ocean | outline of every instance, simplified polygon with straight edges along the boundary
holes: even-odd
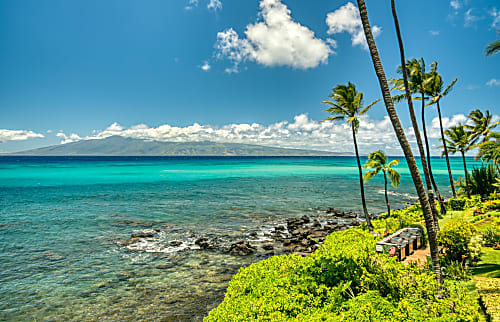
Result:
[[[39,320],[46,321],[69,320],[139,320],[198,321],[222,300],[227,283],[238,268],[260,260],[262,256],[235,256],[217,251],[202,251],[196,247],[195,240],[206,236],[232,242],[256,232],[258,238],[264,236],[266,229],[291,217],[322,214],[326,208],[361,211],[358,171],[353,157],[31,157],[1,156],[0,161],[0,321]],[[397,169],[402,173],[401,186],[397,189],[390,187],[391,208],[399,208],[417,199],[403,156],[401,162]],[[368,208],[372,214],[385,211],[382,174],[365,185]],[[433,158],[432,163],[435,177],[443,195],[450,196],[445,159]],[[131,234],[154,230],[155,238],[135,249],[120,246],[120,242],[129,239]],[[463,175],[462,158],[451,158],[455,179]],[[469,170],[479,163],[468,157]]]

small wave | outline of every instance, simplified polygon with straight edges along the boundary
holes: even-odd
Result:
[[[418,196],[413,195],[409,193],[400,193],[392,191],[388,191],[387,193],[388,195],[402,197],[410,199],[414,199],[414,200],[418,199]],[[378,190],[377,193],[381,194],[385,194],[385,190]]]

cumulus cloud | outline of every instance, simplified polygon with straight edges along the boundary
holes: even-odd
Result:
[[[222,2],[219,0],[210,0],[207,6],[207,8],[215,11],[223,9],[222,8]]]
[[[460,2],[457,0],[452,0],[450,3],[450,5],[454,10],[458,10],[461,6]]]
[[[327,32],[329,34],[335,34],[345,32],[349,33],[351,36],[352,46],[359,46],[368,51],[368,45],[367,45],[358,8],[351,2],[348,3],[327,15],[326,22],[329,28]],[[382,31],[381,27],[373,25],[372,30],[374,37],[377,37]]]
[[[27,140],[31,138],[44,138],[44,135],[32,131],[26,130],[14,130],[0,129],[0,143],[4,143],[8,141],[22,141]]]
[[[491,87],[496,86],[500,86],[500,80],[498,79],[493,78],[489,80],[486,84],[487,86]]]
[[[61,144],[65,144],[70,143],[77,141],[82,140],[82,137],[74,133],[67,135],[61,132],[60,132],[56,134],[56,136],[62,138]]]
[[[67,143],[82,139],[102,139],[116,135],[129,138],[143,139],[170,142],[195,142],[206,141],[226,143],[236,143],[253,144],[276,147],[310,149],[339,152],[353,153],[352,134],[348,124],[341,122],[319,122],[310,118],[307,114],[301,114],[294,117],[292,122],[282,121],[266,125],[257,123],[229,124],[221,126],[202,125],[198,123],[183,127],[179,127],[166,124],[156,127],[150,127],[145,124],[140,124],[126,128],[115,122],[105,130],[97,131],[91,136],[83,138],[76,134],[67,135],[58,132],[57,136],[63,139],[62,143]],[[366,154],[378,149],[383,149],[386,153],[394,155],[402,155],[401,151],[388,116],[381,120],[373,120],[364,115],[360,119],[360,126],[357,136],[360,152]],[[431,145],[435,147],[440,145],[439,141],[440,135],[438,118],[436,116],[428,125],[428,133]],[[461,123],[465,124],[468,119],[463,113],[448,117],[443,118],[443,126],[447,128]],[[415,145],[415,139],[412,128],[407,128],[406,132],[410,142]],[[440,155],[440,151],[435,148],[431,151],[433,155]],[[493,117],[498,118],[498,114]]]
[[[205,61],[202,66],[199,67],[204,71],[208,71],[212,68],[211,67],[208,62],[209,61]]]
[[[326,63],[329,55],[333,52],[330,46],[324,41],[316,37],[313,31],[293,20],[291,16],[291,11],[279,0],[261,0],[260,4],[259,21],[253,24],[246,25],[245,36],[241,39],[234,29],[230,28],[218,33],[215,46],[217,58],[221,59],[225,58],[232,62],[232,67],[225,70],[229,72],[237,72],[240,64],[245,61],[253,61],[266,66],[288,66],[294,68],[304,69],[313,68],[322,63]]]

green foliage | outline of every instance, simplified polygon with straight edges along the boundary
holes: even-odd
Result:
[[[472,195],[479,195],[484,198],[488,197],[488,196],[499,189],[493,185],[499,177],[499,175],[493,164],[485,165],[479,168],[474,167],[470,174],[468,172],[469,190]],[[465,186],[462,182],[460,187],[465,188]]]
[[[469,246],[471,239],[476,233],[477,231],[472,223],[461,220],[455,220],[447,223],[444,226],[440,231],[438,235],[438,241],[443,245],[446,250],[446,259],[453,261],[461,261],[470,255]]]
[[[447,260],[443,261],[443,274],[445,278],[453,280],[467,281],[471,279],[472,278],[472,274],[468,266],[464,263],[460,261],[445,261]]]
[[[494,247],[500,244],[500,235],[498,229],[495,227],[489,227],[491,228],[487,229],[483,236],[484,245],[488,247]]]
[[[483,203],[481,208],[482,212],[486,212],[494,210],[500,210],[500,200],[488,200]]]
[[[478,195],[472,195],[470,199],[465,196],[463,196],[455,198],[451,198],[446,202],[446,206],[448,210],[461,211],[467,209],[480,207],[482,204],[481,197]]]
[[[386,255],[376,254],[374,250],[375,242],[373,235],[358,228],[332,233],[325,241],[324,246],[311,255],[304,257],[293,255],[275,256],[241,269],[230,283],[224,301],[206,317],[204,321],[397,321],[477,321],[479,314],[477,299],[466,290],[460,283],[448,281],[445,286],[446,292],[440,297],[434,275],[430,271],[421,269],[416,266],[407,266]]]
[[[500,278],[476,278],[476,285],[482,302],[486,308],[486,312],[489,316],[491,321],[500,321]]]

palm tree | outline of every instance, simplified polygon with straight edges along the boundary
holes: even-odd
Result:
[[[430,250],[431,254],[432,268],[437,280],[441,285],[443,281],[440,260],[440,256],[438,251],[437,234],[434,227],[434,221],[429,199],[418,169],[414,156],[401,123],[398,116],[392,100],[391,94],[387,80],[371,29],[366,7],[364,0],[357,0],[359,10],[363,28],[375,71],[377,76],[387,111],[396,135],[405,156],[422,208],[426,224]],[[396,13],[395,8],[394,0],[391,0],[393,14],[397,32],[402,64],[405,62],[403,45]],[[408,88],[407,81],[406,72],[404,72],[405,85],[407,96],[411,95]]]
[[[444,153],[446,160],[450,184],[452,191],[453,197],[457,197],[452,175],[448,151],[444,135],[444,131],[442,123],[442,118],[440,106],[440,100],[445,96],[449,94],[455,84],[459,80],[457,78],[443,90],[443,81],[441,76],[437,72],[437,62],[433,62],[431,65],[431,71],[428,78],[431,101],[427,105],[437,104],[436,105],[439,119],[441,139],[443,143]]]
[[[479,149],[477,154],[476,159],[480,159],[486,162],[493,162],[500,174],[500,166],[499,168],[500,160],[500,133],[496,132],[490,132],[488,141],[478,144]]]
[[[367,182],[377,175],[381,170],[384,175],[385,189],[384,191],[388,214],[390,217],[390,204],[388,198],[387,191],[387,187],[388,183],[387,176],[389,176],[392,186],[396,188],[400,185],[400,180],[401,176],[399,172],[391,167],[399,165],[399,160],[393,160],[387,164],[387,157],[383,151],[379,150],[369,154],[367,162],[363,167],[365,169],[373,169],[373,170],[366,172],[363,177],[364,181]]]
[[[497,39],[497,40],[490,43],[485,49],[485,53],[488,57],[489,56],[499,53],[497,52],[500,52],[500,39]],[[497,33],[500,37],[500,28]]]
[[[413,58],[405,62],[406,72],[409,78],[408,85],[411,94],[416,94],[420,95],[416,99],[420,99],[422,103],[421,118],[425,144],[425,152],[418,129],[418,124],[415,117],[414,123],[412,115],[412,121],[416,136],[420,154],[422,161],[422,165],[427,186],[429,192],[433,187],[440,204],[441,212],[446,214],[446,210],[444,203],[434,179],[432,171],[430,155],[430,150],[426,128],[425,115],[425,101],[428,97],[425,95],[430,94],[429,81],[429,73],[426,73],[426,69],[424,59],[420,58],[419,60]],[[395,89],[405,91],[404,79],[392,79],[391,83],[395,85]],[[406,97],[410,108],[410,115],[414,114],[413,103],[410,102],[411,98]],[[403,73],[402,65],[397,68],[397,73]],[[436,215],[435,220],[437,223],[437,212],[433,208],[433,213]],[[433,196],[429,196],[430,200],[434,200]],[[439,229],[438,224],[435,229]]]
[[[359,172],[359,176],[361,193],[362,205],[367,224],[371,232],[373,229],[366,205],[364,190],[362,169],[360,161],[356,136],[359,126],[359,121],[357,117],[366,113],[373,105],[377,103],[380,99],[376,100],[365,107],[363,107],[363,93],[357,91],[355,85],[349,81],[347,85],[338,85],[332,89],[333,93],[328,96],[333,100],[326,100],[322,102],[331,106],[330,108],[323,110],[333,115],[322,121],[346,120],[347,123],[351,126],[357,163]]]
[[[468,125],[464,125],[467,129],[472,131],[472,135],[471,139],[473,140],[477,138],[482,135],[483,137],[481,143],[486,142],[491,130],[500,124],[500,121],[491,124],[492,116],[488,110],[485,111],[485,115],[484,113],[478,109],[469,112],[468,118],[473,122],[473,126]]]
[[[445,131],[445,135],[447,136],[446,141],[449,146],[450,153],[454,154],[460,152],[462,156],[464,169],[464,173],[466,184],[466,188],[467,196],[470,198],[469,184],[468,179],[467,165],[466,164],[465,153],[471,149],[475,143],[475,139],[472,138],[472,132],[467,131],[465,126],[459,123],[457,126],[450,127],[449,129]]]

